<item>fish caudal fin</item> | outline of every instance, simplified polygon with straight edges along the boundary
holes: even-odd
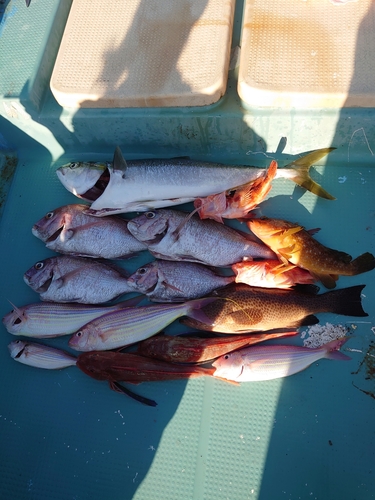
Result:
[[[357,285],[354,286],[328,292],[322,295],[326,295],[329,305],[331,306],[330,311],[334,313],[348,316],[363,317],[368,315],[363,309],[361,301],[361,293],[365,285]]]
[[[284,169],[291,169],[294,173],[287,177],[300,186],[320,197],[331,200],[337,199],[329,193],[320,185],[311,178],[309,174],[309,170],[311,166],[336,148],[324,148],[322,149],[316,150],[309,153],[289,164]]]
[[[330,342],[321,347],[326,350],[326,355],[324,356],[328,359],[337,360],[341,360],[346,361],[351,360],[351,357],[339,351],[342,345],[348,341],[350,337],[343,337],[338,339],[337,339]]]
[[[351,262],[350,267],[351,267],[353,271],[353,275],[361,274],[362,273],[367,272],[374,269],[375,267],[375,256],[368,252],[366,252],[355,259]]]

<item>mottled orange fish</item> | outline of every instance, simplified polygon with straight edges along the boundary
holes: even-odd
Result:
[[[321,281],[326,288],[335,288],[339,275],[351,276],[360,274],[375,269],[375,258],[371,253],[367,252],[353,260],[351,255],[344,252],[332,249],[321,244],[302,226],[285,220],[262,217],[247,222],[248,227],[256,236],[273,250],[283,263],[291,263],[309,271],[316,279]]]
[[[251,286],[257,286],[269,288],[279,288],[288,289],[297,284],[311,284],[316,281],[310,272],[292,264],[285,264],[275,259],[276,260],[248,261],[242,262],[232,265],[232,270],[236,273],[235,282],[240,283],[245,283]]]
[[[362,309],[361,295],[364,285],[360,285],[326,292],[322,294],[316,294],[318,287],[311,285],[302,291],[253,287],[240,283],[234,283],[211,293],[219,299],[211,302],[202,308],[204,315],[209,318],[209,322],[192,319],[184,319],[180,321],[191,327],[202,330],[233,334],[240,334],[248,332],[278,330],[285,328],[295,328],[318,323],[320,320],[314,314],[326,312],[360,317],[369,315]]]
[[[264,175],[248,183],[218,194],[211,195],[204,198],[197,198],[193,204],[201,219],[210,218],[222,223],[224,218],[230,219],[246,217],[250,211],[254,209],[265,199],[271,188],[271,181],[275,178],[278,166],[276,161],[273,160],[267,170],[265,170]]]

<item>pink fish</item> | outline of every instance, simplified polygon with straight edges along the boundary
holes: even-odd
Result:
[[[201,219],[210,218],[222,223],[224,218],[230,219],[247,217],[249,212],[254,209],[265,199],[271,188],[271,181],[275,178],[277,170],[277,162],[273,160],[267,170],[265,170],[264,175],[246,184],[221,193],[208,196],[204,198],[197,198],[193,204]]]
[[[340,347],[350,338],[348,336],[332,341],[318,348],[310,348],[298,346],[278,345],[273,345],[249,347],[226,354],[217,359],[213,364],[216,369],[214,375],[231,381],[243,382],[250,381],[260,381],[280,378],[300,372],[318,360],[324,358],[342,360],[350,360],[351,358],[339,351]]]
[[[286,265],[277,260],[264,260],[262,261],[245,261],[232,265],[232,270],[236,273],[235,282],[247,284],[251,286],[256,286],[270,288],[279,288],[288,289],[297,284],[311,284],[316,281],[310,272],[292,264]]]

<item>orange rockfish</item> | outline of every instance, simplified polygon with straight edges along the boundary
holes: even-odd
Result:
[[[326,288],[335,288],[339,275],[344,275],[348,276],[357,275],[369,271],[375,268],[375,258],[371,253],[367,252],[353,260],[351,255],[341,251],[336,250],[326,247],[317,241],[312,237],[310,232],[305,230],[303,226],[283,220],[263,217],[247,222],[248,227],[256,236],[273,250],[283,263],[289,262],[309,271],[316,279],[321,281]]]
[[[275,178],[277,171],[277,162],[273,160],[267,170],[264,171],[264,175],[250,182],[223,192],[209,196],[205,198],[197,198],[193,204],[201,219],[210,218],[222,223],[224,218],[233,219],[246,217],[250,211],[254,209],[265,199],[271,188],[271,181]]]
[[[316,281],[310,272],[292,264],[286,265],[277,260],[265,260],[261,261],[245,261],[232,265],[232,269],[236,274],[235,283],[245,283],[251,286],[256,286],[270,288],[283,288],[287,289],[292,287],[297,284],[311,284]]]

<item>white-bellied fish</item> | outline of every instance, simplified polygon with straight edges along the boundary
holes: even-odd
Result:
[[[83,257],[57,256],[38,261],[24,275],[24,280],[33,290],[37,292],[43,301],[64,302],[76,302],[90,304],[104,303],[127,293],[135,292],[133,288],[127,282],[128,275],[125,270],[119,267]]]
[[[298,346],[286,345],[274,345],[247,347],[231,353],[228,353],[217,359],[213,364],[216,369],[214,376],[237,382],[260,381],[275,379],[285,377],[299,372],[305,369],[313,363],[323,358],[338,360],[350,360],[351,358],[339,351],[340,347],[349,339],[347,336],[343,338],[334,340],[318,348],[310,348]]]
[[[175,262],[158,259],[138,268],[128,279],[128,283],[134,286],[134,290],[147,296],[151,301],[158,302],[180,302],[204,296],[216,289],[226,285],[234,281],[234,276],[226,276],[220,275],[205,265],[188,262]]]
[[[56,173],[61,182],[69,191],[86,200],[93,201],[89,212],[97,216],[119,213],[147,210],[177,205],[226,191],[246,184],[264,175],[264,169],[247,166],[226,165],[201,161],[196,161],[184,158],[125,161],[119,147],[116,147],[113,164],[107,164],[108,168],[104,168],[104,164],[96,164],[78,162],[67,164],[57,169]],[[325,148],[310,152],[298,158],[284,167],[277,170],[276,177],[289,179],[324,198],[333,199],[331,195],[311,179],[308,173],[311,166],[335,148]]]
[[[202,220],[196,215],[191,216],[184,212],[170,209],[162,209],[142,214],[128,222],[128,229],[135,237],[147,245],[149,251],[156,257],[161,259],[179,261],[188,261],[218,267],[229,266],[243,260],[251,260],[255,258],[275,258],[275,253],[265,245],[252,240],[250,234],[247,236],[230,227],[209,219]]]
[[[38,302],[19,307],[14,306],[13,310],[4,316],[2,321],[8,332],[15,335],[19,335],[36,338],[51,338],[74,333],[80,327],[102,315],[124,307],[134,306],[143,299],[142,295],[110,306],[100,306],[84,304],[72,303]]]
[[[154,335],[170,324],[175,320],[185,315],[201,321],[209,322],[209,319],[201,312],[201,308],[215,300],[215,298],[202,298],[180,304],[161,304],[126,308],[106,314],[92,321],[84,326],[71,337],[68,344],[74,349],[80,351],[109,350],[130,345],[150,337]]]
[[[85,213],[88,207],[81,204],[71,204],[49,211],[46,215],[33,225],[32,230],[33,235],[45,242],[47,248],[59,253],[76,256],[111,259],[121,259],[131,257],[146,249],[146,246],[133,237],[128,230],[126,220],[117,216],[109,216],[103,219],[91,216]]]
[[[60,369],[75,365],[78,359],[65,351],[38,343],[18,340],[9,343],[8,348],[11,356],[14,360],[26,365],[38,368],[49,369]]]

